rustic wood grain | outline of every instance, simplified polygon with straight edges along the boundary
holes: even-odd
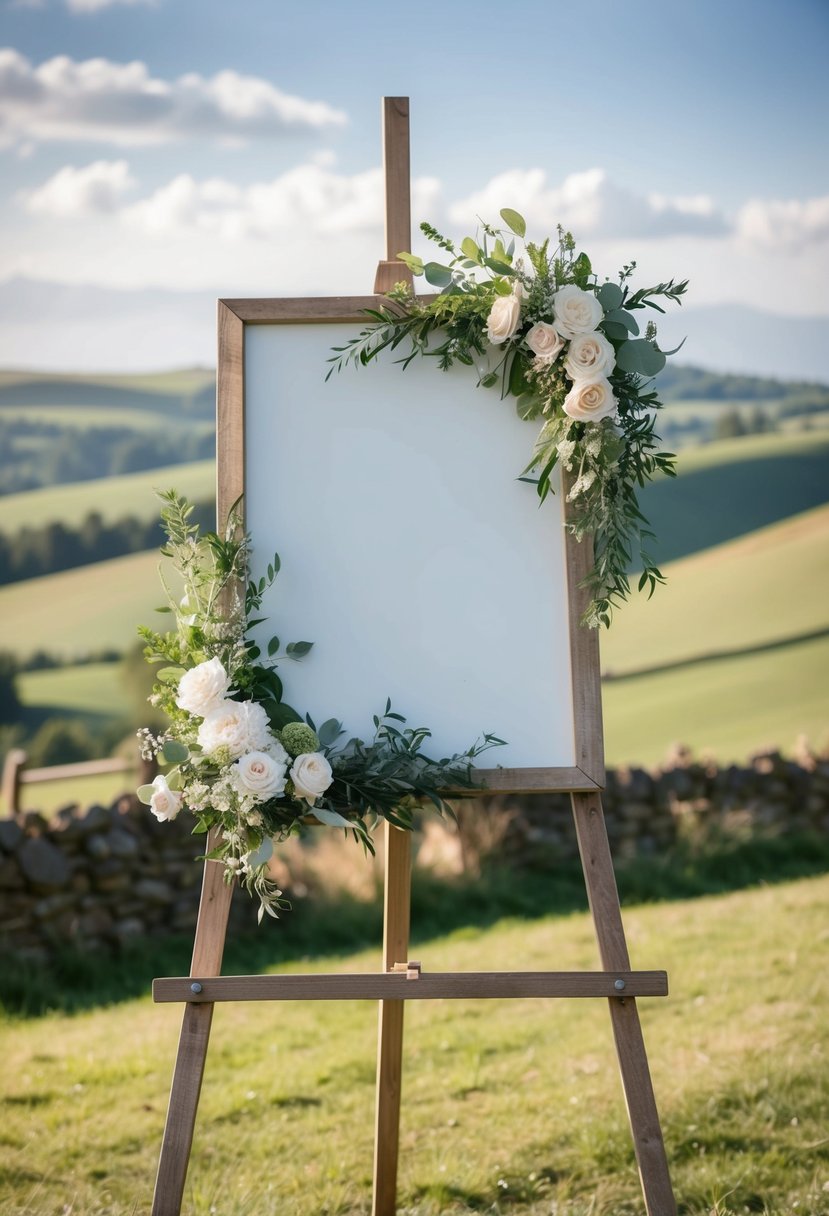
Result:
[[[410,137],[409,130],[409,99],[405,97],[384,97],[382,105],[383,157],[385,188],[385,221],[386,259],[379,261],[373,289],[378,293],[388,292],[397,282],[404,281],[411,287],[413,282],[412,272],[398,257],[399,252],[409,252],[411,247]]]
[[[151,1216],[177,1216],[180,1212],[209,1040],[213,1011],[213,1003],[187,1003],[184,1013],[159,1161]],[[233,887],[223,882],[224,867],[219,863],[207,860],[205,866],[190,975],[216,976],[220,970]],[[207,852],[218,844],[218,833],[214,828],[207,838]],[[193,981],[189,978],[183,981],[192,1000],[190,985]]]
[[[372,996],[379,998],[375,1118],[375,1141],[373,1179],[373,1216],[393,1216],[396,1208],[396,1184],[398,1171],[404,1017],[404,1004],[396,993],[408,994],[421,980],[407,981],[405,972],[393,973],[394,965],[408,960],[411,892],[411,834],[386,823],[385,828],[385,848],[383,974],[373,977],[380,981]]]
[[[635,971],[621,969],[610,971],[586,972],[421,972],[418,978],[409,978],[405,970],[383,973],[262,975],[201,978],[203,991],[195,998],[190,991],[191,978],[177,977],[154,980],[153,999],[158,1002],[194,1001],[198,1002],[308,1000],[381,1000],[385,1009],[394,1009],[407,1000],[454,999],[509,999],[533,997],[556,998],[583,998],[633,996],[667,996],[667,977],[665,971]],[[616,986],[620,981],[625,985],[620,991]]]
[[[648,1216],[675,1216],[676,1208],[636,1001],[610,998],[609,1006],[617,1054],[642,1188]],[[571,795],[578,842],[601,961],[605,968],[629,969],[630,963],[600,797],[597,793]]]
[[[598,787],[603,788],[606,780],[604,754],[599,641],[599,630],[579,625],[590,599],[590,593],[581,585],[593,565],[593,545],[590,536],[578,542],[570,531],[565,528],[565,558],[570,627],[570,653],[575,752],[575,763]],[[574,506],[566,500],[574,478],[562,468],[562,489],[565,523],[572,519]]]

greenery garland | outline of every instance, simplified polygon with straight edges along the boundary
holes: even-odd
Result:
[[[397,256],[441,292],[435,297],[416,298],[403,282],[388,293],[388,306],[367,310],[371,322],[343,347],[334,348],[328,375],[349,365],[367,365],[385,350],[404,349],[400,362],[405,369],[417,355],[432,358],[443,371],[457,362],[476,369],[479,387],[499,387],[502,398],[513,396],[521,419],[542,421],[531,458],[521,477],[534,483],[542,502],[551,490],[551,475],[558,462],[572,475],[568,499],[574,506],[568,526],[577,539],[593,536],[594,564],[585,581],[591,597],[583,622],[591,627],[610,623],[613,607],[627,599],[630,590],[628,573],[637,551],[642,570],[638,586],[651,594],[664,577],[646,550],[654,536],[638,505],[636,490],[659,473],[674,475],[674,454],[660,450],[654,422],[661,403],[651,383],[671,352],[659,350],[654,322],[648,319],[643,337],[634,313],[646,309],[664,312],[657,298],[681,303],[688,281],[632,290],[630,282],[636,263],[624,266],[616,281],[598,282],[586,253],[576,251],[574,237],[559,226],[557,244],[525,242],[523,254],[516,254],[516,238],[524,242],[527,223],[515,210],[503,209],[504,230],[483,223],[478,238],[466,237],[458,247],[426,222],[420,227],[449,257],[448,262],[424,261],[408,252]]]
[[[410,830],[414,806],[426,800],[439,812],[453,814],[441,791],[477,788],[480,784],[472,765],[478,755],[504,741],[489,733],[461,754],[436,760],[422,752],[430,733],[426,727],[410,728],[388,700],[382,713],[374,717],[375,734],[369,742],[353,737],[344,742],[342,724],[333,717],[319,726],[284,701],[282,682],[276,669],[281,662],[301,660],[313,646],[304,640],[282,646],[278,637],[271,637],[264,658],[250,631],[260,624],[263,596],[279,574],[280,562],[276,554],[259,580],[249,576],[250,537],[242,529],[237,503],[221,536],[192,524],[193,506],[171,490],[160,495],[167,542],[162,550],[184,585],[180,599],[164,582],[168,602],[160,611],[173,614],[176,628],[164,633],[140,626],[148,662],[159,665],[150,701],[165,712],[171,725],[159,736],[145,729],[139,732],[144,758],[159,757],[173,768],[137,792],[159,821],[173,820],[185,806],[196,816],[195,834],[217,829],[218,842],[205,856],[223,863],[227,882],[238,880],[260,901],[259,918],[290,906],[267,873],[274,843],[297,833],[310,821],[340,828],[372,852],[371,831],[379,819]]]

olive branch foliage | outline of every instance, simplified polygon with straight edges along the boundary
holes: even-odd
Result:
[[[629,598],[629,570],[638,560],[641,570],[638,587],[651,595],[664,576],[647,551],[655,536],[640,508],[636,491],[659,474],[675,476],[675,455],[661,449],[655,426],[661,403],[652,381],[673,351],[662,351],[656,341],[656,325],[648,319],[642,337],[635,313],[665,311],[660,301],[681,304],[688,281],[669,281],[633,290],[630,284],[636,262],[623,266],[616,280],[599,283],[586,253],[577,251],[573,236],[559,225],[556,241],[526,242],[526,222],[518,212],[505,207],[500,214],[505,226],[499,229],[481,221],[477,237],[465,237],[459,246],[425,222],[420,231],[450,257],[447,261],[427,261],[404,251],[397,257],[439,292],[434,296],[415,297],[407,283],[396,284],[383,305],[365,311],[369,323],[343,346],[333,348],[327,378],[349,366],[367,366],[389,350],[405,370],[418,356],[435,360],[440,371],[459,363],[475,369],[479,388],[498,388],[502,398],[513,397],[519,417],[542,424],[522,479],[535,485],[541,503],[552,490],[551,478],[556,465],[562,464],[570,475],[568,498],[572,505],[566,525],[579,541],[592,536],[594,562],[584,582],[590,598],[582,623],[610,625],[613,609]],[[598,328],[613,346],[616,364],[609,377],[616,403],[616,417],[587,422],[567,416],[562,407],[571,384],[560,362],[548,366],[536,360],[523,339],[537,321],[553,321],[555,293],[570,283],[595,294],[604,312]],[[493,347],[487,339],[487,320],[496,299],[517,293],[521,296],[521,325],[505,344]]]

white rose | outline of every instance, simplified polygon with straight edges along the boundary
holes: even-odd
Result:
[[[252,751],[242,756],[236,763],[235,774],[238,785],[245,792],[255,795],[258,800],[264,801],[275,796],[279,796],[284,792],[286,777],[286,764],[277,762],[271,755],[263,751]]]
[[[555,327],[564,338],[571,339],[578,333],[588,333],[594,330],[603,318],[604,313],[601,304],[594,293],[585,291],[572,283],[560,289],[553,298],[553,307]]]
[[[149,806],[152,814],[161,822],[174,820],[180,811],[182,804],[182,795],[170,789],[165,776],[160,774],[153,779],[152,785],[155,790],[151,797]]]
[[[221,748],[227,748],[233,760],[250,751],[266,751],[272,740],[270,733],[268,717],[263,707],[255,702],[238,702],[227,700],[208,713],[198,730],[197,740],[203,751],[209,755]]]
[[[595,381],[577,381],[566,397],[563,404],[564,412],[574,419],[581,421],[596,421],[614,413],[617,407],[617,403],[613,393],[612,387],[606,377]]]
[[[187,712],[204,718],[223,701],[229,688],[229,678],[220,660],[215,657],[185,672],[179,682],[176,699],[177,706]]]
[[[615,351],[608,339],[602,333],[594,332],[575,335],[571,340],[564,366],[567,373],[573,381],[584,380],[595,381],[600,378],[607,377],[615,366]]]
[[[545,322],[539,322],[529,330],[525,337],[527,344],[536,356],[537,360],[544,363],[552,363],[564,347],[564,340],[553,325]]]
[[[329,762],[321,752],[301,754],[295,758],[290,774],[296,793],[300,798],[304,798],[312,807],[318,798],[333,782],[333,774]]]
[[[502,344],[512,337],[518,329],[520,322],[521,299],[519,292],[514,292],[508,296],[498,296],[492,306],[487,322],[487,334],[489,342],[495,345]]]

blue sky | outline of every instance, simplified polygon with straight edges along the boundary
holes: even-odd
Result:
[[[526,212],[534,235],[545,235],[559,220],[571,227],[605,274],[634,257],[647,277],[691,276],[693,305],[740,303],[791,316],[829,315],[829,161],[827,157],[829,8],[824,0],[646,0],[496,4],[488,0],[423,0],[418,5],[327,0],[0,0],[0,284],[18,275],[47,282],[240,294],[366,291],[382,249],[378,99],[385,93],[411,96],[415,213],[459,235],[506,204]]]

